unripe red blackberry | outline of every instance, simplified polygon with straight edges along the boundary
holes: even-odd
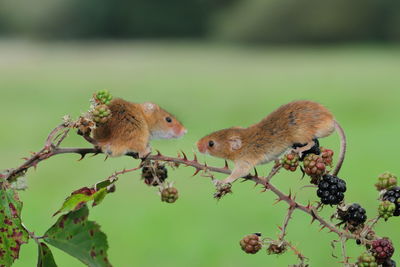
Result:
[[[262,247],[262,243],[260,239],[261,234],[249,234],[251,235],[247,235],[241,240],[240,241],[240,245],[242,250],[249,254],[254,254],[258,252]]]
[[[164,202],[170,203],[174,203],[178,198],[178,190],[174,187],[167,187],[161,190],[161,200]]]
[[[381,217],[385,219],[386,222],[390,217],[392,217],[396,209],[396,205],[395,204],[391,202],[386,200],[381,202],[378,208],[378,212]]]
[[[312,154],[308,154],[308,155],[304,157],[303,164],[303,169],[306,174],[313,178],[320,177],[324,174],[326,170],[326,166],[321,156],[319,155]]]
[[[325,174],[319,182],[318,187],[317,194],[323,204],[337,205],[338,204],[344,199],[344,192],[346,192],[346,185],[345,181],[335,176],[329,174]]]
[[[104,123],[111,117],[111,111],[108,107],[108,106],[103,104],[101,105],[97,105],[92,112],[94,122],[103,124]]]
[[[357,267],[377,267],[378,265],[375,259],[375,257],[366,252],[365,252],[359,256],[358,259],[357,263]]]
[[[396,186],[388,190],[387,191],[383,196],[383,200],[386,200],[391,202],[395,204],[396,208],[393,214],[395,216],[400,216],[400,187]]]
[[[338,208],[338,214],[340,219],[347,224],[351,226],[352,227],[348,229],[353,229],[359,226],[364,224],[367,219],[366,210],[363,208],[357,203],[354,203],[342,209]]]
[[[157,186],[164,182],[166,180],[168,176],[168,172],[167,168],[163,165],[159,165],[156,163],[150,163],[152,164],[147,165],[142,168],[142,178],[147,185],[152,186]]]
[[[322,147],[320,148],[321,152],[320,157],[321,155],[322,160],[326,166],[332,166],[334,152],[333,150]]]
[[[381,239],[375,240],[372,242],[371,251],[372,255],[376,258],[377,262],[381,264],[387,260],[391,258],[394,252],[394,248],[391,241],[387,238],[383,238]]]
[[[397,177],[394,175],[388,172],[385,172],[378,177],[378,181],[375,185],[378,191],[384,190],[385,189],[389,189],[397,185]]]
[[[298,154],[292,152],[283,156],[280,161],[281,166],[287,170],[294,172],[297,168],[299,164],[299,158]]]

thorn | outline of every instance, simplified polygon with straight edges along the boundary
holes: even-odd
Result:
[[[254,176],[257,177],[258,177],[258,173],[256,168],[254,168],[255,173]]]
[[[225,162],[224,169],[229,169],[228,163],[226,159]]]
[[[183,155],[183,160],[186,161],[188,160],[186,155],[181,149],[181,151]]]
[[[204,164],[205,169],[209,168],[208,167],[207,163],[205,161]]]
[[[158,150],[156,150],[157,154],[157,156],[162,156],[161,152]]]
[[[180,158],[181,158],[181,155],[179,151],[177,153],[177,157]]]
[[[320,228],[319,232],[320,231],[321,231],[325,228],[327,227],[324,225]]]
[[[194,162],[198,162],[197,157],[197,155],[194,151],[193,155],[194,153],[194,159],[193,160]]]
[[[104,160],[105,162],[107,160],[109,156],[107,154]]]
[[[193,177],[199,173],[200,171],[200,170],[198,167],[192,176]]]
[[[80,155],[81,157],[77,160],[79,161],[83,160],[85,158],[86,154],[85,153],[81,153]]]
[[[291,189],[289,189],[289,193],[288,198],[291,199],[292,199],[292,194]]]
[[[24,157],[22,158],[21,159],[26,161],[30,159],[26,157]]]
[[[281,201],[283,200],[279,198],[277,199],[276,200],[273,204],[274,205],[275,205]]]

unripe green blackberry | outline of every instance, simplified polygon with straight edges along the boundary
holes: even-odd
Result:
[[[142,169],[142,178],[147,185],[152,186],[157,186],[164,182],[167,178],[168,176],[168,172],[167,168],[163,165],[159,165],[156,163],[151,163],[151,165],[144,166]]]
[[[372,243],[371,250],[372,255],[376,258],[376,261],[380,264],[384,263],[387,260],[391,258],[394,252],[394,248],[392,242],[387,238],[381,238],[383,239],[378,239],[373,241]]]
[[[303,169],[306,174],[313,178],[318,178],[325,174],[326,169],[326,165],[320,155],[310,154],[308,154],[308,155],[304,157],[303,164]]]
[[[111,100],[112,100],[112,95],[107,91],[109,90],[101,90],[97,92],[95,96],[97,101],[98,101],[102,104],[109,105]]]
[[[366,252],[365,252],[359,256],[358,259],[357,263],[357,267],[377,267],[378,265],[375,259],[375,257]]]
[[[170,203],[174,203],[178,198],[178,190],[174,187],[169,186],[161,190],[161,200],[164,202]]]
[[[239,244],[240,244],[242,250],[249,254],[254,254],[258,252],[262,247],[262,243],[260,239],[261,234],[260,234],[256,233],[258,234],[253,234],[247,235],[242,239],[241,239]]]
[[[375,185],[378,191],[384,190],[385,189],[389,189],[397,185],[397,177],[394,175],[388,172],[385,172],[378,177],[378,181]]]
[[[107,122],[107,121],[111,116],[111,111],[108,107],[107,105],[97,105],[92,112],[93,117],[93,121],[97,123],[101,123],[102,124]]]
[[[396,208],[396,209],[393,214],[395,216],[400,216],[400,187],[396,186],[392,188],[386,191],[386,192],[383,196],[383,200],[387,200],[395,204]]]
[[[366,210],[363,208],[357,203],[352,203],[354,204],[349,205],[343,209],[339,208],[338,209],[338,214],[340,219],[344,222],[351,227],[346,227],[350,230],[356,230],[357,227],[363,225],[367,219]]]
[[[335,176],[329,174],[325,174],[319,182],[318,185],[317,195],[320,197],[322,203],[325,204],[336,205],[340,203],[344,198],[344,192],[346,192],[346,185],[345,181]]]
[[[283,156],[280,161],[281,166],[287,170],[294,172],[297,168],[299,164],[299,158],[298,154],[292,152]]]
[[[379,206],[378,208],[378,212],[381,217],[385,219],[386,222],[390,217],[392,217],[393,216],[396,209],[396,205],[393,203],[389,201],[382,201]]]

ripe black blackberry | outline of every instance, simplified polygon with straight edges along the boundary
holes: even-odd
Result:
[[[394,252],[394,248],[392,242],[387,238],[381,238],[383,239],[378,239],[373,241],[372,243],[371,252],[372,254],[376,259],[379,264],[382,264],[387,261],[391,258]]]
[[[142,168],[142,179],[143,177],[145,183],[150,186],[157,186],[161,183],[162,183],[166,180],[168,176],[168,172],[167,168],[163,165],[159,165],[156,163],[152,163],[148,165],[147,165]]]
[[[260,239],[261,234],[257,233],[253,234],[247,235],[241,240],[240,241],[240,245],[243,251],[244,251],[249,254],[254,254],[258,252],[262,247],[262,243]]]
[[[396,263],[395,261],[391,259],[387,259],[382,265],[382,267],[396,267]]]
[[[338,204],[344,199],[344,192],[346,192],[346,185],[345,181],[335,176],[328,174],[327,174],[322,177],[318,184],[318,187],[317,194],[323,204],[337,205]]]
[[[362,225],[366,220],[367,219],[366,210],[363,208],[357,203],[353,203],[345,209],[338,209],[338,214],[340,219],[350,225],[354,227],[356,227]]]
[[[395,204],[396,206],[396,208],[393,214],[395,216],[400,216],[400,187],[396,186],[388,190],[383,196],[383,200],[386,200],[391,202]]]

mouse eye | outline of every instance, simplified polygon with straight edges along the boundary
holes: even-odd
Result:
[[[212,140],[208,142],[208,146],[211,147],[215,146],[214,145],[214,142]]]
[[[169,117],[166,117],[165,120],[169,123],[173,122],[171,121],[173,120]]]

